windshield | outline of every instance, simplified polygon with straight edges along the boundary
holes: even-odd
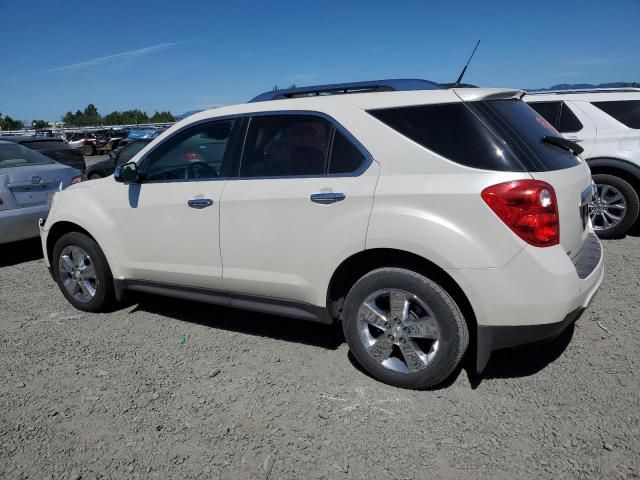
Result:
[[[13,144],[0,144],[0,168],[5,168],[23,166],[49,164],[54,163],[51,159],[37,152],[23,146],[11,143]]]

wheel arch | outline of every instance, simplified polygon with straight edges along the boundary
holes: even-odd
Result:
[[[640,197],[640,166],[637,165],[627,160],[611,157],[594,157],[586,160],[590,168],[592,175],[601,174],[607,174],[617,176],[631,184]]]
[[[443,287],[452,297],[456,302],[464,316],[470,335],[470,346],[475,343],[475,336],[477,329],[477,320],[472,306],[467,296],[459,285],[444,269],[433,262],[417,254],[401,250],[389,248],[376,248],[359,251],[346,259],[337,267],[332,276],[327,291],[327,309],[332,318],[341,319],[342,310],[347,293],[359,278],[372,270],[383,267],[394,267],[405,268],[423,274]]]
[[[47,257],[51,263],[51,260],[54,247],[57,240],[67,233],[76,232],[85,234],[97,243],[98,243],[94,235],[93,235],[86,229],[76,223],[70,221],[62,220],[56,222],[49,228],[46,241],[46,247]]]

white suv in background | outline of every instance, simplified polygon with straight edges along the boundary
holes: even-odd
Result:
[[[524,99],[566,138],[580,144],[584,149],[583,155],[590,167],[598,190],[590,207],[590,216],[596,232],[601,238],[614,238],[622,236],[637,222],[640,205],[640,89],[622,88],[591,90],[558,91],[527,94]]]
[[[589,168],[576,154],[581,148],[564,138],[521,100],[523,91],[499,89],[443,89],[427,80],[388,80],[267,92],[249,103],[200,112],[174,125],[108,178],[86,182],[57,194],[41,234],[45,259],[64,296],[78,309],[102,311],[129,289],[327,323],[339,320],[354,357],[374,378],[405,388],[427,388],[443,381],[457,368],[469,346],[480,372],[494,350],[553,337],[579,317],[603,280],[602,248],[588,220],[588,206],[593,190]]]

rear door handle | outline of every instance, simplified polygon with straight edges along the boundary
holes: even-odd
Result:
[[[583,139],[576,136],[568,136],[567,139],[572,141],[578,143],[583,141]]]
[[[212,199],[203,199],[200,198],[196,199],[190,199],[187,203],[189,207],[198,209],[202,209],[212,205],[214,203]]]
[[[347,196],[343,193],[315,193],[310,195],[310,200],[315,203],[324,204],[330,204],[338,202],[344,200]]]

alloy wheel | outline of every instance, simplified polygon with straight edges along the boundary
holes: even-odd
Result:
[[[440,328],[437,319],[430,308],[415,295],[398,289],[383,289],[370,294],[359,308],[357,319],[360,339],[366,351],[373,359],[384,367],[395,372],[408,374],[420,372],[428,367],[436,356],[442,341]]]
[[[82,303],[86,303],[92,300],[96,294],[97,284],[96,273],[95,268],[90,256],[80,247],[69,245],[64,248],[61,253],[59,259],[59,273],[62,283],[67,291],[73,298]]]
[[[593,200],[589,205],[589,215],[591,219],[594,230],[607,230],[612,228],[619,224],[624,219],[627,208],[627,204],[626,200],[620,191],[616,188],[610,185],[602,184],[597,184]]]

